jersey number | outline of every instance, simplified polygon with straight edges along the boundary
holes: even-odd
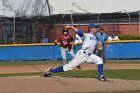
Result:
[[[95,40],[95,38],[94,37],[90,37],[90,40]]]

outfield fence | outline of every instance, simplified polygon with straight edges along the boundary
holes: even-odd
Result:
[[[38,43],[34,44],[14,44],[0,45],[0,60],[3,61],[12,61],[29,60],[60,60],[62,59],[60,50],[60,46],[58,44],[57,46],[52,43]],[[105,50],[105,58],[108,59],[140,59],[140,48],[139,50],[140,44],[140,40],[127,40],[123,41],[109,42],[109,44],[107,48]],[[76,53],[81,47],[81,44],[78,44],[76,48],[77,49],[73,51]],[[71,59],[71,57],[68,53],[66,58]]]

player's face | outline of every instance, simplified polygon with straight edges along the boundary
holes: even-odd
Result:
[[[100,29],[100,32],[103,33],[104,33],[104,29]]]
[[[96,28],[90,28],[90,32],[93,34],[96,34],[97,31]]]
[[[68,32],[64,32],[64,35],[68,35]]]
[[[104,31],[102,30],[99,32],[104,33]]]

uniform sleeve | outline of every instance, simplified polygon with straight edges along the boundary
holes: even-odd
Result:
[[[76,45],[79,41],[80,42],[81,39],[79,35],[77,34],[76,33],[75,43]]]
[[[79,29],[78,30],[76,33],[77,34],[81,37],[83,37],[84,33]]]
[[[78,44],[79,41],[77,37],[75,40],[75,44]]]
[[[54,40],[60,41],[61,40],[61,36],[59,36]]]
[[[77,33],[76,35],[76,39],[80,40],[81,38]]]
[[[97,31],[96,36],[96,37],[99,42],[100,33],[98,32]]]

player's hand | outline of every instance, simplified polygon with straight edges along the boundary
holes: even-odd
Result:
[[[68,26],[67,24],[66,28],[69,29],[71,29],[75,31],[76,33],[78,30],[78,29],[72,26]]]
[[[68,47],[68,51],[71,51],[72,47],[72,45],[69,45]]]
[[[68,26],[67,24],[66,28],[69,29],[73,28],[71,27],[73,26]]]
[[[57,45],[57,42],[54,42],[54,45]]]

